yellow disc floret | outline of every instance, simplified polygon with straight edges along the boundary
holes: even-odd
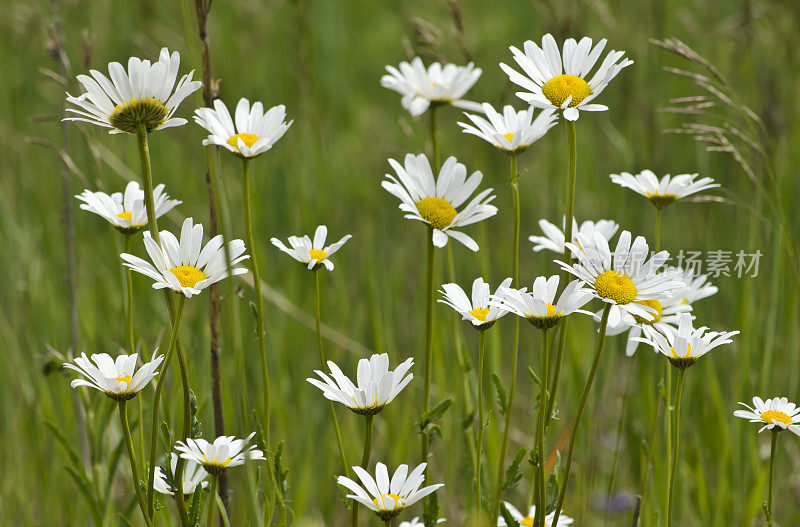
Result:
[[[125,219],[129,221],[130,222],[132,222],[132,212],[128,211],[124,211],[118,214],[117,213],[117,217],[121,219]]]
[[[658,300],[642,300],[635,303],[654,309],[656,313],[649,313],[653,318],[650,320],[642,316],[634,315],[635,320],[640,323],[645,324],[653,324],[659,321],[661,317],[663,312],[663,308],[661,302]]]
[[[520,526],[523,527],[533,527],[535,519],[535,518],[531,516],[527,516],[520,521]]]
[[[792,418],[785,413],[780,411],[769,410],[761,413],[761,418],[765,423],[770,424],[776,424],[777,421],[787,426],[792,424]]]
[[[509,143],[513,143],[513,141],[514,133],[510,133],[503,134],[503,136]]]
[[[590,87],[584,79],[573,75],[563,74],[548,80],[542,87],[542,93],[554,106],[560,107],[565,101],[571,94],[572,98],[568,106],[571,108],[576,106],[592,93]]]
[[[130,384],[132,380],[132,376],[128,375],[120,375],[115,378],[118,382],[125,382],[128,386],[130,389]]]
[[[632,302],[636,296],[636,289],[631,279],[626,275],[618,271],[608,270],[599,275],[596,279],[595,284],[595,289],[600,297],[612,300],[616,304],[623,305]]]
[[[477,308],[470,311],[469,310],[469,314],[480,321],[485,322],[489,312],[491,311],[488,307],[486,308]]]
[[[420,216],[434,228],[440,230],[444,229],[450,225],[457,214],[456,210],[447,200],[437,197],[430,197],[419,200],[416,205]]]
[[[227,143],[231,146],[238,149],[239,148],[238,141],[240,138],[248,148],[252,148],[255,143],[261,138],[253,134],[247,133],[240,133],[235,135],[234,135],[228,139]]]
[[[187,266],[179,266],[172,269],[170,271],[178,280],[181,286],[192,288],[199,282],[207,278],[203,272],[197,268],[192,266]]]
[[[328,253],[323,250],[317,249],[308,249],[309,257],[310,255],[311,260],[314,260],[321,261],[327,258],[327,254]]]
[[[388,493],[390,494],[383,494],[378,497],[373,499],[375,506],[382,510],[386,510],[393,511],[401,509],[405,506],[405,500],[401,496],[394,494]],[[386,507],[386,497],[392,498],[394,504],[392,508],[390,509]]]

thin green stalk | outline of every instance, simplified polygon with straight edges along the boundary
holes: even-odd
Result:
[[[186,297],[181,295],[178,303],[176,312],[173,319],[169,342],[161,370],[157,378],[154,400],[152,407],[153,416],[152,421],[149,467],[148,490],[148,509],[152,517],[154,510],[154,476],[156,464],[158,429],[159,401],[166,375],[167,370],[175,348],[180,327]]]
[[[126,338],[129,354],[134,354],[136,350],[133,333],[133,312],[134,298],[132,278],[132,270],[125,266],[127,304],[126,315]],[[139,453],[140,458],[144,459],[145,452],[144,445],[144,435],[143,416],[142,399],[140,396],[137,400],[138,423],[137,430]],[[124,252],[130,254],[131,252],[131,234],[124,233]]]
[[[368,470],[369,460],[370,460],[373,429],[373,423],[374,415],[365,415],[365,431],[363,452],[360,465],[364,470]],[[353,527],[357,527],[358,523],[358,514],[359,506],[358,502],[354,500],[352,503],[353,510],[351,526]]]
[[[494,498],[491,518],[497,518],[500,513],[500,509],[505,457],[511,421],[511,416],[516,384],[519,341],[519,317],[515,316],[513,324],[511,368],[511,379],[506,406],[504,413],[505,419],[503,437],[498,458]],[[518,183],[517,156],[513,153],[510,157],[510,185],[512,194],[514,221],[512,251],[512,282],[516,287],[518,284],[519,237],[520,231],[520,208]]]
[[[321,368],[324,372],[326,365],[326,361],[323,348],[323,344],[321,332],[321,299],[320,288],[319,269],[313,270],[315,285],[315,309],[316,329],[317,343]],[[334,427],[339,452],[345,474],[349,473],[350,468],[346,458],[341,432],[334,408],[333,402],[329,401],[331,416]]]
[[[433,338],[434,310],[433,311],[434,289],[433,285],[435,262],[435,248],[432,237],[433,233],[430,227],[427,232],[428,240],[426,267],[426,315],[425,338],[424,391],[423,414],[428,412],[430,408],[430,394]],[[421,456],[422,462],[428,463],[429,445],[427,431],[423,431],[421,435]]]
[[[176,344],[176,349],[181,377],[182,390],[183,394],[183,411],[182,440],[186,440],[191,435],[191,393],[188,366],[182,346]],[[177,508],[183,525],[185,519],[185,526],[189,527],[188,511],[186,505],[184,496],[182,492],[175,492]],[[183,469],[186,461],[180,456],[177,461],[175,471],[176,485],[178,489],[183,489]],[[156,429],[154,427],[153,432],[155,436]]]
[[[685,368],[679,368],[675,397],[675,421],[673,441],[674,445],[672,454],[670,475],[668,496],[667,515],[667,527],[672,527],[673,510],[674,490],[679,454],[680,428],[680,406],[685,373]]]
[[[120,400],[118,402],[121,425],[126,445],[132,473],[133,483],[138,503],[144,518],[145,522],[148,526],[152,526],[152,521],[148,511],[140,485],[139,473],[135,455],[127,416],[126,401]]]
[[[539,414],[537,421],[537,450],[539,464],[537,472],[538,478],[538,492],[536,498],[536,510],[540,511],[536,516],[535,521],[538,526],[543,527],[546,507],[545,486],[546,477],[545,460],[545,414],[547,406],[548,355],[547,338],[547,328],[541,331],[541,374],[540,389]]]
[[[661,239],[662,207],[656,207],[655,231],[654,238],[654,248],[656,252],[660,251],[661,243]]]
[[[593,360],[588,378],[580,400],[579,405],[572,426],[567,452],[566,461],[564,467],[564,477],[561,490],[559,496],[555,509],[555,513],[552,523],[552,527],[557,527],[557,523],[561,512],[568,484],[575,442],[579,425],[599,364],[604,346],[609,314],[611,307],[611,303],[606,303],[602,314],[597,342]]]
[[[775,458],[778,434],[780,430],[778,427],[773,427],[771,435],[770,460],[769,471],[768,498],[767,503],[766,516],[768,527],[772,527],[773,523],[773,490],[774,476]]]
[[[432,103],[430,107],[430,112],[429,131],[431,139],[432,155],[432,163],[435,171],[438,171],[439,165],[438,139],[437,136],[437,110],[439,105],[436,103]]]
[[[564,119],[567,134],[568,150],[568,160],[567,187],[565,205],[565,219],[564,226],[565,242],[571,243],[573,238],[574,205],[577,173],[577,149],[575,123]],[[545,423],[545,427],[549,426],[553,411],[560,375],[562,362],[565,349],[568,317],[561,320],[556,357],[550,391],[551,396],[548,404]],[[563,254],[567,262],[571,261],[572,255],[571,250],[565,246]],[[568,274],[565,270],[561,272],[561,280],[566,285]]]
[[[644,499],[655,446],[662,399],[663,387],[656,399],[656,405],[649,433],[648,448],[639,496],[640,496],[640,508],[643,508]],[[667,367],[666,363],[662,363],[662,372],[659,376],[662,382],[664,378],[663,369]]]
[[[138,146],[142,171],[142,180],[144,188],[145,202],[149,230],[154,240],[160,244],[160,240],[154,203],[153,192],[153,186],[151,166],[148,139],[148,135],[144,124],[140,123],[137,130]]]
[[[483,382],[484,372],[485,344],[485,330],[479,330],[477,385],[478,383],[478,414],[476,446],[477,455],[476,474],[476,504],[477,516],[480,521],[482,514],[481,507],[482,505],[482,494],[481,490],[482,482],[482,457],[481,455],[482,451],[484,424]]]
[[[270,387],[265,338],[263,302],[257,252],[257,245],[253,233],[253,226],[251,206],[249,167],[249,162],[248,158],[242,158],[242,191],[244,206],[246,230],[246,245],[250,254],[250,265],[253,276],[256,311],[256,325],[257,337],[261,362],[261,370],[264,393],[265,416],[263,425],[264,435],[264,441],[267,450],[271,451],[270,434]],[[281,521],[285,520],[285,507],[282,495],[275,478],[271,459],[267,464],[269,475],[273,483]]]
[[[218,476],[213,474],[211,476],[211,481],[209,487],[209,496],[207,508],[206,527],[214,527],[214,514],[216,507],[216,501],[215,497],[217,490]]]

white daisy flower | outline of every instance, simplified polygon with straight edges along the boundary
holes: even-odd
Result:
[[[590,104],[606,87],[611,80],[624,68],[634,63],[625,57],[622,51],[610,51],[592,77],[587,81],[587,77],[599,58],[606,44],[606,39],[601,40],[592,48],[592,39],[585,37],[578,42],[572,38],[566,40],[563,47],[563,52],[559,52],[556,41],[551,34],[546,34],[542,40],[542,47],[529,40],[524,43],[524,53],[514,46],[509,47],[524,75],[501,62],[500,66],[512,82],[526,90],[515,94],[534,107],[561,110],[565,119],[575,121],[579,116],[579,110],[588,111],[605,111],[609,107],[598,104]]]
[[[637,348],[644,328],[650,328],[661,333],[676,333],[681,313],[692,311],[692,306],[684,301],[680,292],[684,289],[680,288],[669,298],[662,300],[645,300],[641,302],[655,311],[651,314],[653,318],[649,319],[624,313],[619,323],[613,326],[608,325],[606,335],[611,336],[621,334],[627,331],[628,335],[626,347],[626,356],[633,356]],[[599,321],[599,314],[595,313],[595,318]]]
[[[182,481],[184,494],[193,494],[199,484],[201,488],[205,488],[209,485],[206,480],[208,474],[202,466],[193,460],[187,460],[183,469],[183,477]],[[171,482],[169,484],[167,476],[158,465],[155,469],[154,480],[154,489],[161,494],[174,495],[174,489]],[[175,474],[178,458],[178,454],[170,453],[170,460],[171,474]]]
[[[131,181],[126,187],[124,193],[118,192],[109,195],[103,192],[94,192],[87,190],[74,197],[83,202],[80,206],[81,209],[97,214],[105,219],[121,232],[128,234],[134,233],[146,226],[148,222],[146,208],[144,200],[144,193],[137,182]],[[172,200],[164,191],[164,184],[159,184],[153,189],[153,194],[156,217],[160,217],[182,202],[178,200]]]
[[[471,300],[461,287],[454,283],[443,284],[440,292],[444,298],[437,301],[446,304],[462,315],[462,319],[471,322],[476,329],[483,330],[488,329],[500,318],[506,314],[507,310],[501,307],[494,307],[490,305],[491,291],[489,284],[479,277],[472,282]],[[498,291],[511,285],[512,278],[506,278],[498,287]]]
[[[83,352],[80,357],[74,359],[75,364],[65,363],[64,367],[75,371],[88,379],[74,379],[71,383],[71,387],[87,386],[103,392],[112,399],[118,401],[125,401],[134,397],[149,384],[152,379],[158,374],[157,369],[164,359],[163,355],[154,356],[153,360],[144,364],[137,369],[136,365],[139,354],[127,355],[123,354],[114,359],[108,354],[93,354],[90,360]]]
[[[462,99],[463,95],[476,83],[482,72],[481,68],[475,68],[472,62],[465,66],[457,66],[453,64],[447,64],[443,66],[436,61],[426,69],[420,57],[416,57],[410,62],[401,62],[398,68],[386,65],[387,75],[383,75],[380,81],[381,85],[402,95],[401,104],[413,116],[418,116],[424,113],[431,104],[451,104],[457,107],[476,111],[480,111],[480,104]]]
[[[599,299],[611,304],[607,325],[614,327],[621,322],[623,312],[649,320],[654,318],[655,310],[642,302],[646,300],[663,300],[669,298],[677,289],[685,286],[671,274],[657,273],[670,256],[667,251],[658,252],[648,259],[650,249],[645,239],[639,235],[631,244],[631,232],[624,231],[620,234],[614,253],[610,251],[608,242],[601,234],[594,232],[592,237],[577,234],[575,243],[566,244],[578,261],[572,265],[560,261],[556,261],[563,269],[583,281]]]
[[[414,517],[413,520],[400,522],[399,527],[424,527],[424,522],[420,521],[419,517]],[[437,523],[442,523],[446,522],[446,518],[441,518],[437,520]]]
[[[504,505],[513,518],[518,522],[521,527],[531,527],[534,525],[536,510],[535,504],[530,507],[527,515],[524,515],[515,507],[511,503],[504,501]],[[558,524],[560,526],[568,526],[573,524],[574,520],[566,515],[560,514]],[[544,523],[544,527],[551,527],[553,519],[555,515],[555,510],[549,514],[545,516]],[[507,523],[501,515],[497,520],[497,527],[506,527]]]
[[[228,276],[227,264],[222,235],[217,235],[202,247],[203,229],[201,224],[193,225],[193,218],[187,218],[183,223],[179,242],[173,234],[166,230],[160,232],[160,245],[152,238],[149,232],[144,232],[144,244],[152,264],[136,256],[126,253],[121,254],[124,265],[155,280],[153,288],[158,289],[169,288],[190,298],[198,294],[204,289]],[[248,269],[232,267],[250,256],[244,255],[245,247],[242,240],[237,239],[228,243],[231,261],[231,275],[247,274]]]
[[[780,430],[790,430],[800,437],[800,408],[793,403],[788,401],[787,397],[777,397],[769,399],[765,401],[756,396],[752,398],[753,407],[739,401],[740,405],[744,406],[748,410],[738,410],[734,411],[734,416],[746,419],[753,423],[765,424],[759,429],[759,433],[766,429],[772,431],[776,427]]]
[[[270,149],[286,132],[292,125],[293,121],[286,122],[286,109],[284,105],[275,106],[264,112],[262,102],[256,102],[251,106],[247,98],[241,98],[235,109],[235,124],[225,104],[219,99],[214,100],[214,109],[203,107],[195,110],[195,122],[207,130],[209,134],[202,144],[206,146],[211,144],[221,146],[243,158],[251,158],[256,157]]]
[[[419,487],[424,481],[423,473],[428,463],[422,463],[409,473],[407,465],[403,464],[399,466],[390,480],[385,463],[377,462],[374,478],[361,467],[354,465],[353,470],[360,479],[361,484],[345,476],[338,476],[338,484],[353,492],[346,497],[355,500],[372,510],[381,520],[393,518],[402,511],[443,486],[445,484],[436,484],[421,488]]]
[[[357,385],[352,382],[332,360],[327,362],[330,372],[330,376],[319,370],[314,371],[323,381],[313,378],[305,379],[321,390],[326,399],[343,404],[356,413],[362,415],[373,415],[379,412],[399,394],[413,378],[413,374],[405,375],[413,365],[413,358],[408,359],[402,363],[393,371],[388,369],[389,363],[388,354],[374,354],[368,359],[359,359],[356,378]]]
[[[534,244],[533,251],[538,252],[546,249],[560,254],[564,254],[565,233],[564,234],[565,217],[562,217],[562,228],[559,228],[555,225],[544,219],[540,219],[538,223],[544,235],[545,236],[529,236],[528,240]],[[618,224],[612,220],[599,220],[595,222],[587,220],[578,225],[577,220],[573,219],[572,242],[575,243],[577,234],[581,234],[584,238],[593,239],[593,232],[598,232],[608,241],[615,235],[619,228]]]
[[[491,195],[491,188],[480,191],[460,212],[456,209],[463,204],[477,188],[483,177],[480,171],[476,171],[468,179],[466,167],[451,156],[444,162],[437,178],[435,180],[428,158],[423,154],[416,155],[406,154],[403,167],[393,159],[388,160],[398,177],[386,174],[389,181],[382,181],[382,187],[402,201],[399,208],[406,213],[406,218],[424,222],[431,227],[433,243],[438,247],[443,247],[447,244],[448,236],[457,240],[473,251],[477,251],[479,247],[473,239],[457,229],[483,220],[496,214],[498,208],[489,203],[497,196]]]
[[[183,77],[175,84],[180,64],[180,56],[177,51],[170,54],[167,48],[162,48],[158,61],[154,63],[134,57],[129,58],[127,73],[120,63],[114,61],[108,65],[110,79],[97,70],[90,70],[91,77],[80,74],[77,78],[87,92],[75,98],[67,93],[67,101],[75,105],[80,109],[70,108],[66,110],[78,116],[63,119],[69,121],[82,121],[111,129],[110,133],[127,133],[136,134],[139,126],[143,125],[148,133],[161,129],[186,124],[186,119],[172,117],[182,101],[201,86],[201,81],[192,81],[193,71]]]
[[[479,137],[496,147],[509,153],[519,153],[523,151],[540,138],[557,123],[557,118],[553,110],[542,110],[534,120],[534,107],[518,112],[510,105],[503,106],[503,114],[497,112],[489,103],[483,103],[482,108],[485,117],[464,112],[473,124],[461,122],[457,123],[463,128],[464,133],[471,134]]]
[[[662,208],[681,198],[712,188],[720,187],[712,178],[706,176],[697,180],[698,174],[682,174],[674,176],[666,175],[659,180],[651,170],[645,170],[635,175],[625,172],[618,174],[611,174],[610,178],[612,182],[622,187],[630,189],[641,195],[647,197],[657,208]]]
[[[731,337],[737,335],[740,331],[722,332],[705,332],[708,328],[704,326],[696,329],[692,327],[692,317],[687,313],[682,313],[679,317],[678,330],[674,333],[662,333],[655,331],[646,331],[647,338],[640,339],[640,341],[652,346],[655,350],[665,355],[672,365],[679,368],[686,368],[695,364],[700,357],[717,347],[732,342]]]
[[[718,292],[718,288],[709,282],[707,275],[698,273],[692,268],[681,269],[680,267],[668,266],[665,272],[671,272],[676,274],[677,278],[685,283],[686,287],[680,290],[676,295],[680,297],[682,302],[686,304],[692,304],[697,301],[712,296]]]
[[[218,474],[228,468],[242,465],[247,460],[265,460],[264,453],[253,445],[247,444],[255,436],[254,432],[243,439],[237,439],[233,436],[223,436],[217,437],[212,444],[201,438],[188,438],[186,442],[178,441],[175,448],[180,453],[180,457],[188,461],[192,461],[201,465],[209,474]]]
[[[341,248],[352,236],[349,234],[329,246],[325,246],[327,235],[327,228],[324,224],[316,228],[313,240],[306,234],[301,238],[293,235],[287,239],[292,248],[288,248],[282,241],[274,237],[270,240],[273,245],[299,262],[304,265],[310,270],[315,270],[324,265],[327,270],[332,271],[335,265],[330,261],[329,257]]]
[[[553,327],[565,316],[577,312],[591,315],[591,312],[579,310],[595,296],[592,292],[583,288],[580,280],[573,280],[564,289],[557,301],[555,300],[560,278],[557,274],[548,278],[543,276],[535,278],[530,292],[525,288],[518,289],[506,287],[499,288],[498,293],[492,297],[491,305],[502,307],[527,320],[539,329],[547,329]]]

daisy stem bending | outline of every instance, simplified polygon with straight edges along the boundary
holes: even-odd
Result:
[[[568,166],[566,199],[565,206],[564,241],[571,243],[573,236],[574,202],[576,185],[577,165],[577,149],[575,123],[565,119],[564,121],[567,133],[569,162]],[[545,429],[549,424],[554,406],[556,391],[558,387],[562,361],[566,344],[567,319],[563,319],[560,325],[557,353],[555,359],[554,369],[550,392],[552,396],[548,404],[545,420]],[[565,246],[563,252],[567,262],[571,261],[571,250]],[[562,281],[566,283],[567,273],[562,271]]]
[[[546,478],[545,469],[545,413],[547,406],[548,352],[547,339],[547,328],[541,331],[541,358],[539,414],[537,422],[537,453],[539,466],[536,472],[538,477],[538,493],[536,497],[536,511],[545,511],[546,504],[545,489],[545,482]],[[541,513],[537,515],[536,524],[540,526],[544,526],[544,514]]]
[[[481,512],[482,500],[481,486],[482,482],[482,462],[481,457],[484,426],[483,385],[485,346],[485,330],[480,330],[479,332],[477,384],[478,382],[478,415],[477,428],[476,449],[477,453],[476,476],[476,504],[477,516],[479,520],[482,518]]]
[[[576,414],[573,420],[569,443],[568,445],[562,486],[555,509],[555,514],[551,523],[552,527],[557,527],[557,523],[561,512],[568,484],[575,442],[577,435],[578,427],[590,393],[595,376],[597,372],[605,341],[609,312],[612,306],[610,303],[606,303],[602,314],[595,352],[589,375],[580,400]]]
[[[672,527],[674,490],[678,462],[679,452],[678,453],[680,435],[679,428],[680,405],[685,373],[685,368],[678,369],[678,377],[676,383],[675,401],[674,405],[675,409],[675,421],[673,441],[673,446],[668,494],[667,517],[667,527]]]
[[[323,345],[321,331],[321,303],[319,271],[316,269],[313,271],[315,283],[315,309],[316,329],[317,343],[321,368],[324,372],[326,362],[323,349]],[[332,401],[329,401],[330,410],[340,456],[345,473],[349,473],[349,466],[346,457],[341,432]]]
[[[153,416],[151,430],[151,437],[149,467],[148,490],[148,509],[152,517],[154,510],[154,481],[156,462],[155,464],[157,450],[159,403],[160,397],[166,377],[166,373],[175,348],[179,331],[186,297],[181,295],[172,323],[170,338],[162,368],[157,380],[152,408]]]
[[[138,503],[147,526],[153,526],[141,488],[138,468],[129,426],[127,414],[126,401],[120,400],[118,403],[121,424],[131,468],[133,483]]]
[[[270,439],[270,392],[269,373],[267,361],[263,311],[263,299],[261,291],[261,283],[258,263],[257,248],[253,233],[253,225],[251,207],[249,168],[249,159],[242,158],[242,191],[244,206],[246,230],[246,245],[250,251],[250,264],[253,277],[256,312],[256,329],[260,356],[265,408],[263,428],[264,432],[264,441],[267,451],[271,450]],[[275,477],[271,460],[268,460],[267,465],[270,478],[273,482],[280,518],[285,519],[285,508],[282,495]]]
[[[211,474],[211,481],[209,487],[209,496],[207,508],[206,527],[214,527],[214,514],[216,507],[216,501],[215,496],[217,492],[218,476]]]
[[[433,243],[433,231],[429,228],[427,232],[427,242],[428,246],[427,250],[426,269],[426,316],[425,339],[424,391],[423,414],[427,413],[430,408],[430,394],[432,359],[433,335],[434,313],[433,307],[434,295],[434,287],[433,283],[435,262],[435,247]],[[427,431],[423,430],[421,436],[421,457],[423,464],[428,461],[429,444]]]
[[[766,511],[766,518],[768,527],[772,527],[773,523],[773,490],[774,476],[775,458],[777,443],[777,439],[780,428],[774,426],[771,432],[770,463],[769,470],[768,497]]]
[[[360,466],[367,471],[371,454],[371,449],[373,429],[373,423],[374,415],[365,415],[365,431],[363,452]],[[359,505],[357,501],[353,500],[352,504],[353,510],[352,517],[352,527],[357,527],[358,523],[358,515]]]
[[[145,203],[149,230],[154,240],[160,244],[160,239],[154,202],[153,191],[153,184],[147,131],[144,123],[139,123],[137,130],[138,143],[142,172],[142,180],[144,189]]]
[[[500,513],[500,509],[505,457],[511,421],[511,412],[515,392],[519,342],[519,329],[520,317],[515,317],[513,323],[511,369],[511,378],[507,401],[504,413],[505,419],[503,437],[500,447],[495,487],[494,501],[491,518],[497,518]],[[510,186],[512,194],[514,221],[512,251],[512,283],[516,286],[518,281],[519,240],[520,230],[520,204],[519,199],[517,154],[510,154]]]

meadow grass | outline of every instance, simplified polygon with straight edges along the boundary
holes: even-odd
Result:
[[[314,278],[267,243],[269,238],[310,232],[318,224],[327,224],[332,237],[355,236],[334,258],[337,270],[324,276],[321,299],[327,357],[352,373],[359,357],[388,351],[394,365],[411,356],[417,357],[411,388],[374,419],[373,457],[394,466],[419,459],[415,422],[421,408],[425,229],[405,221],[379,183],[390,169],[385,159],[426,150],[426,119],[411,119],[395,95],[377,84],[384,67],[414,55],[460,63],[472,60],[485,71],[468,98],[521,106],[497,63],[511,59],[507,47],[552,32],[559,39],[573,35],[603,36],[636,61],[602,95],[611,112],[583,115],[578,125],[578,219],[613,218],[632,233],[653,236],[654,210],[646,201],[610,183],[607,174],[652,168],[657,174],[699,172],[721,182],[723,202],[675,204],[664,211],[661,247],[670,250],[762,250],[758,278],[714,277],[719,293],[694,308],[706,325],[742,331],[735,344],[701,361],[687,376],[682,405],[682,457],[678,468],[676,520],[681,525],[762,525],[770,437],[731,415],[737,403],[758,395],[800,397],[799,281],[785,245],[798,242],[798,175],[797,26],[800,14],[794,2],[675,1],[457,2],[464,32],[458,30],[451,11],[456,2],[292,2],[240,0],[214,3],[209,28],[213,77],[220,79],[220,96],[230,105],[241,96],[286,106],[295,125],[272,151],[251,165],[255,228],[266,291],[265,318],[273,397],[272,443],[283,442],[290,488],[290,507],[297,525],[344,525],[347,519],[335,478],[342,471],[326,402],[305,380],[318,365],[313,316]],[[9,276],[0,290],[0,344],[6,362],[0,377],[0,441],[7,453],[0,477],[0,520],[14,525],[84,525],[91,517],[67,468],[67,455],[47,423],[77,448],[80,443],[72,389],[48,348],[66,354],[70,344],[59,154],[41,143],[61,144],[57,115],[64,88],[42,73],[58,67],[48,54],[53,16],[50,2],[8,2],[3,10],[0,61],[5,72],[0,91],[0,249]],[[643,466],[660,360],[642,346],[633,361],[624,356],[624,337],[610,337],[578,439],[565,512],[580,525],[628,525]],[[663,71],[664,66],[687,68],[687,62],[652,45],[648,39],[676,36],[711,61],[766,126],[761,137],[788,220],[788,239],[780,240],[770,194],[751,182],[736,162],[687,136],[662,133],[693,117],[661,112],[671,98],[698,94],[689,81]],[[162,45],[181,51],[184,62],[195,61],[186,42],[180,2],[59,2],[73,73],[132,56],[155,56]],[[81,212],[71,199],[75,223],[80,351],[114,353],[125,345],[122,240],[98,218]],[[451,311],[437,303],[432,399],[456,398],[443,420],[426,481],[447,483],[438,494],[443,513],[456,525],[473,507],[457,352],[465,352],[476,366],[477,333],[461,331],[462,351],[454,348]],[[440,152],[484,173],[484,185],[495,187],[500,214],[469,229],[483,248],[476,256],[457,244],[452,245],[457,283],[467,285],[479,274],[494,285],[510,274],[511,214],[507,159],[457,127],[462,112],[450,107],[439,110]],[[521,229],[520,278],[528,287],[534,276],[558,272],[549,253],[533,253],[526,236],[539,233],[537,219],[561,221],[567,140],[560,124],[520,157]],[[224,296],[222,348],[223,401],[229,433],[244,437],[254,426],[238,400],[244,388],[250,407],[259,407],[259,361],[252,318],[247,317],[252,289],[240,278],[220,285]],[[193,124],[150,136],[154,179],[184,203],[160,225],[174,232],[184,216],[207,223],[208,210],[201,128]],[[116,191],[139,174],[136,141],[87,126],[70,126],[71,188]],[[591,360],[596,331],[589,320],[573,319],[548,447],[565,439]],[[213,434],[208,361],[207,296],[186,305],[182,336],[205,437]],[[527,370],[538,365],[539,333],[525,324],[520,331],[520,364],[508,459],[520,448],[532,448],[537,388]],[[135,275],[135,340],[147,354],[167,340],[170,327],[161,296],[150,292],[150,281]],[[775,516],[781,526],[800,523],[797,438],[787,435],[779,443]],[[661,432],[640,525],[663,525],[669,464]],[[244,234],[238,160],[221,156],[222,195],[228,209],[226,231]],[[119,511],[138,523],[126,462],[120,462],[108,487],[111,500],[104,522],[116,525]],[[487,364],[508,386],[511,321],[503,320],[487,339]],[[493,477],[502,426],[488,376],[487,474]],[[350,461],[360,456],[364,419],[336,408]],[[103,480],[121,435],[111,420],[89,469]],[[163,396],[174,432],[182,414],[178,371],[173,367]],[[229,475],[234,493],[232,524],[240,525],[246,510],[243,471]],[[97,393],[86,394],[94,403],[90,423],[102,424],[114,406]],[[523,479],[505,498],[522,505],[528,494],[528,468]],[[231,349],[247,349],[242,377]],[[755,163],[755,178],[765,182],[765,163]],[[196,101],[191,97],[178,113],[186,118]],[[440,264],[436,285],[449,280]]]

